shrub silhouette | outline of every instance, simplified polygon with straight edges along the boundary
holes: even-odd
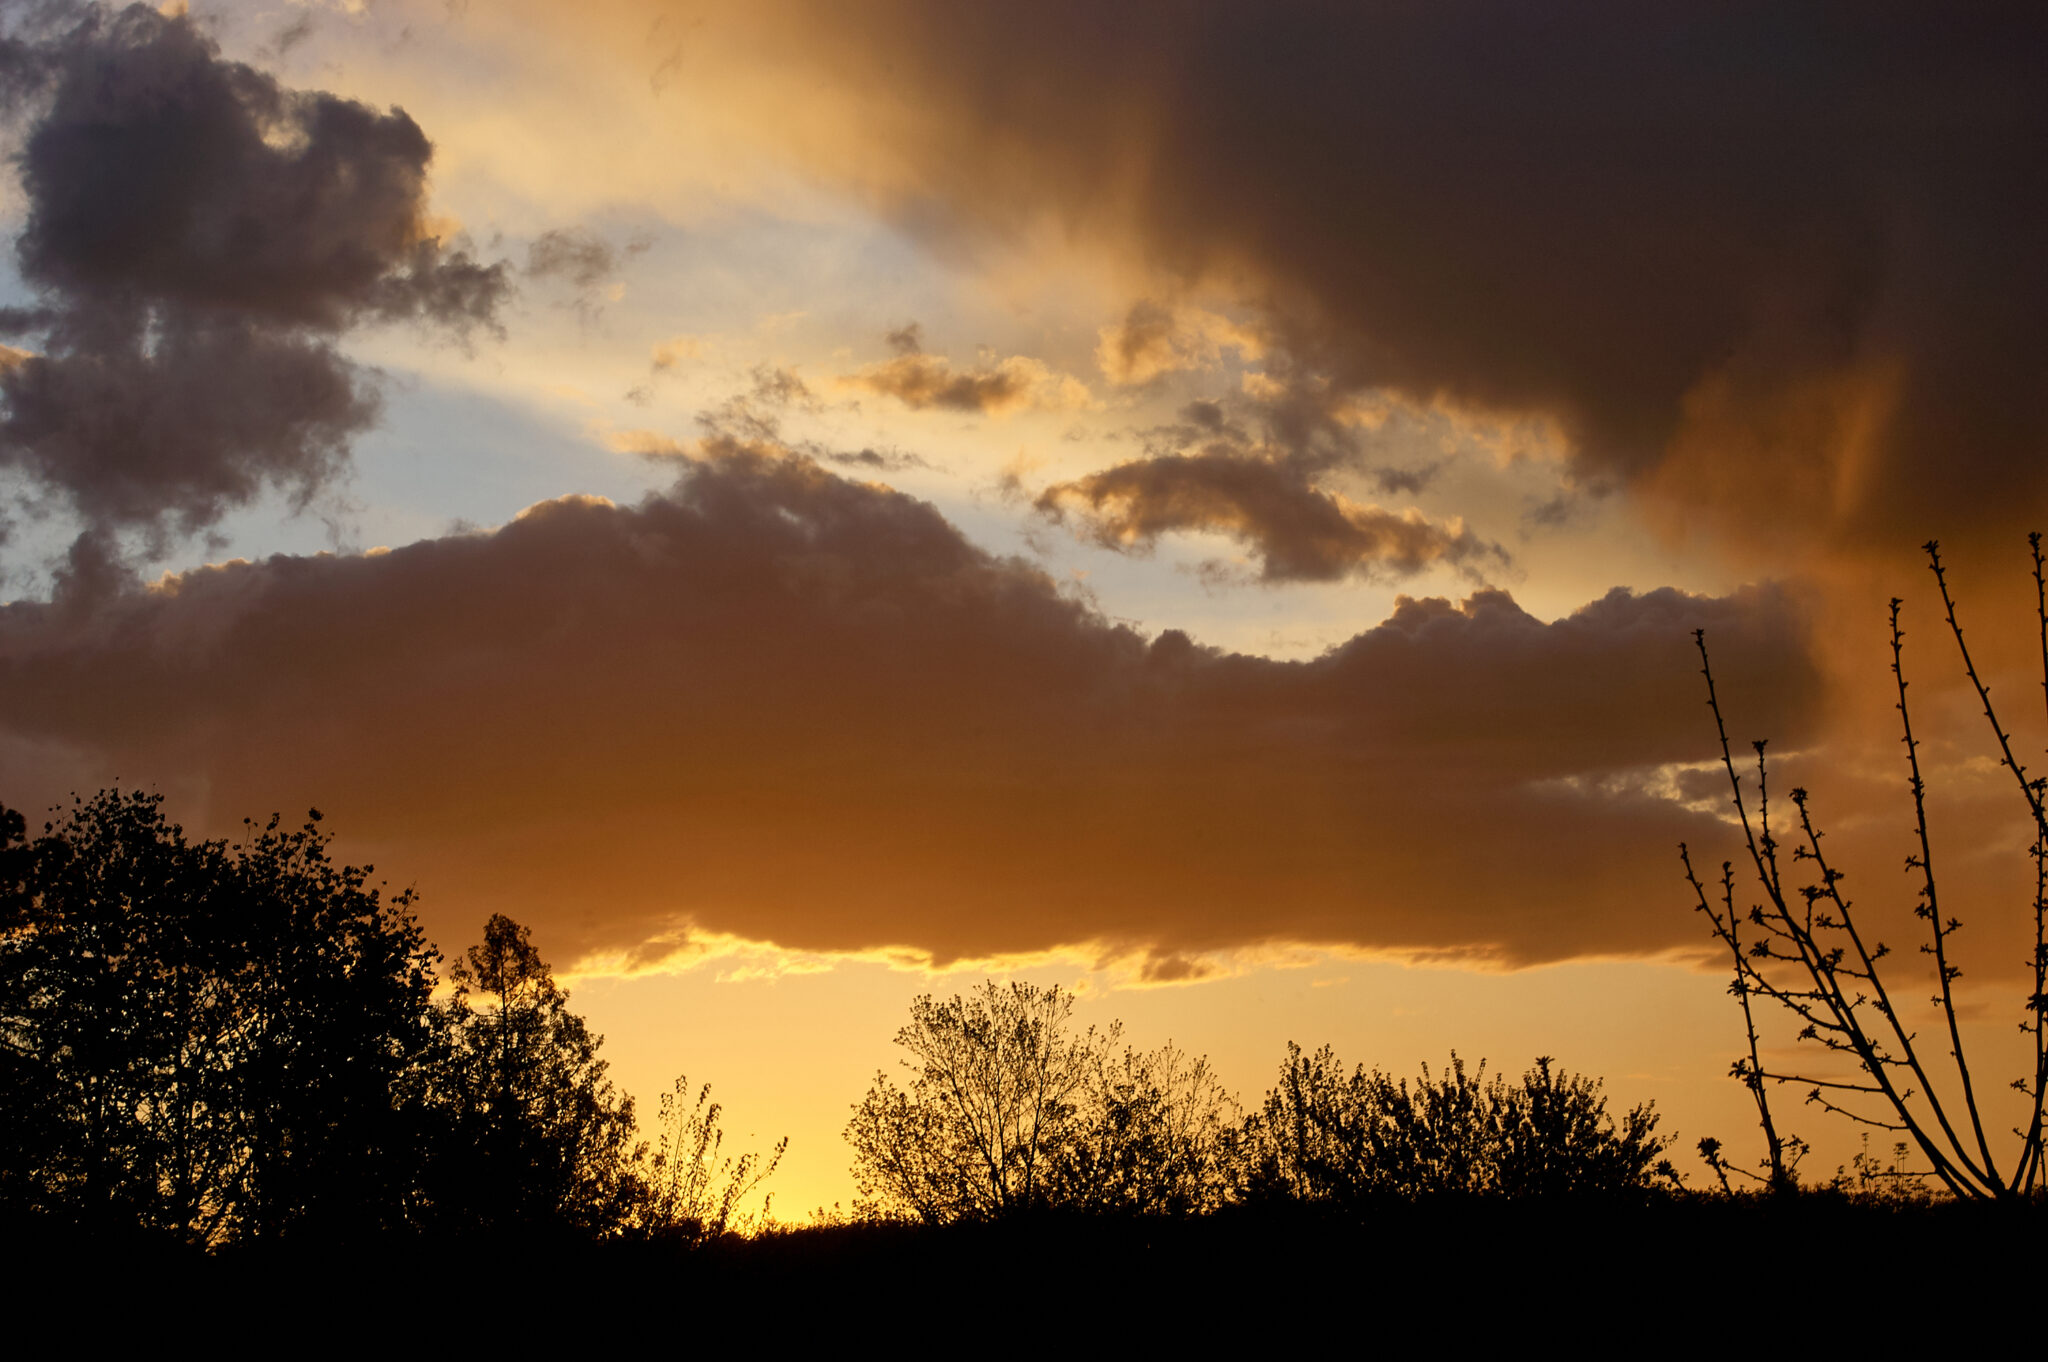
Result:
[[[1347,1072],[1327,1045],[1310,1055],[1294,1044],[1260,1110],[1242,1118],[1204,1060],[1192,1059],[1170,1045],[1148,1054],[1116,1046],[1121,1028],[1081,1031],[1071,1024],[1072,997],[1054,988],[987,983],[967,997],[917,999],[897,1042],[912,1054],[907,1090],[880,1073],[846,1129],[865,1215],[935,1224],[1006,1218],[1033,1209],[1177,1216],[1207,1214],[1235,1201],[1337,1206],[1456,1197],[1605,1201],[1640,1199],[1676,1179],[1651,1106],[1610,1118],[1599,1081],[1561,1071],[1543,1057],[1516,1082],[1469,1070],[1454,1052],[1448,1069],[1412,1082],[1360,1066]]]
[[[772,1225],[772,1197],[765,1197],[760,1211],[749,1213],[741,1209],[746,1199],[772,1176],[788,1146],[787,1136],[780,1140],[765,1160],[755,1153],[733,1156],[723,1154],[722,1106],[710,1101],[710,1084],[704,1084],[691,1101],[685,1077],[679,1076],[661,1099],[659,1147],[650,1165],[646,1198],[640,1214],[640,1229],[652,1238],[693,1247],[732,1234],[748,1234]]]
[[[1246,1127],[1247,1194],[1258,1201],[1278,1198],[1344,1207],[1379,1201],[1461,1197],[1563,1197],[1607,1199],[1643,1196],[1676,1174],[1661,1156],[1669,1141],[1654,1134],[1658,1118],[1648,1105],[1631,1109],[1617,1126],[1607,1115],[1599,1081],[1559,1072],[1543,1057],[1514,1084],[1469,1070],[1455,1052],[1441,1076],[1425,1070],[1415,1083],[1361,1065],[1347,1072],[1327,1045],[1309,1055],[1291,1043],[1277,1083]]]

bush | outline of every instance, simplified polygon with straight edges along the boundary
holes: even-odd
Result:
[[[1609,1199],[1644,1196],[1675,1174],[1661,1156],[1670,1141],[1655,1136],[1656,1114],[1647,1106],[1632,1108],[1618,1127],[1607,1115],[1599,1081],[1555,1071],[1544,1057],[1515,1084],[1469,1071],[1455,1053],[1440,1076],[1425,1070],[1415,1083],[1361,1065],[1346,1072],[1327,1045],[1309,1056],[1292,1043],[1278,1083],[1246,1126],[1247,1194],[1254,1199],[1278,1198],[1345,1207],[1376,1201],[1458,1197],[1572,1197]]]

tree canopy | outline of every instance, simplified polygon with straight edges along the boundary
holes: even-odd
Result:
[[[333,863],[315,813],[298,829],[249,824],[242,841],[192,841],[162,817],[161,796],[109,791],[74,805],[31,840],[21,815],[9,812],[0,833],[0,1034],[7,1131],[3,1188],[13,1204],[98,1225],[138,1227],[201,1243],[309,1228],[386,1229],[403,1218],[410,1164],[422,1132],[398,1096],[434,1044],[429,1008],[436,956],[422,937],[407,893],[385,898],[362,869]]]
[[[0,1209],[100,1234],[141,1234],[208,1248],[258,1238],[353,1239],[390,1233],[612,1235],[639,1230],[661,1218],[635,1134],[633,1104],[610,1083],[599,1037],[576,1015],[524,927],[499,914],[448,972],[453,993],[436,1001],[438,952],[423,939],[410,891],[389,894],[369,882],[373,869],[336,863],[317,811],[300,827],[248,823],[240,840],[193,840],[164,816],[161,795],[107,790],[62,809],[32,838],[22,814],[0,807]]]
[[[1148,1055],[1117,1049],[1120,1026],[1077,1028],[1072,1019],[1074,996],[1056,987],[987,982],[969,994],[940,1001],[926,994],[913,1001],[910,1022],[895,1036],[912,1076],[907,1090],[880,1073],[847,1127],[857,1186],[872,1213],[935,1222],[996,1219],[1043,1207],[1138,1212],[1193,1211],[1214,1200],[1220,1152],[1228,1137],[1227,1099],[1203,1060],[1190,1060],[1170,1046]]]
[[[449,1143],[440,1153],[433,1183],[445,1213],[467,1228],[598,1233],[629,1218],[639,1194],[633,1100],[617,1093],[598,1054],[602,1041],[572,1012],[525,928],[498,913],[486,922],[483,939],[449,970],[456,992],[439,1012],[445,1051],[428,1085],[428,1098]]]

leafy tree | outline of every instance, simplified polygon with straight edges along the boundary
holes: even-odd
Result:
[[[603,1042],[573,1013],[525,928],[500,913],[488,919],[482,941],[449,970],[456,992],[439,1010],[445,1051],[433,1074],[431,1099],[447,1124],[428,1189],[437,1220],[447,1228],[603,1236],[628,1224],[644,1191],[635,1170],[642,1152],[634,1143],[634,1103],[614,1090],[598,1052]]]
[[[1149,1055],[1115,1048],[1121,1027],[1076,1029],[1071,1019],[1074,997],[1058,988],[988,982],[964,998],[914,1000],[911,1021],[895,1037],[913,1077],[905,1090],[880,1073],[847,1127],[857,1185],[869,1213],[935,1223],[992,1219],[1040,1208],[1188,1214],[1219,1202],[1232,1143],[1234,1109],[1204,1060],[1191,1059],[1170,1046]]]
[[[369,869],[334,864],[313,814],[307,825],[285,832],[275,816],[234,849],[233,894],[221,919],[254,948],[235,993],[252,1044],[238,1099],[250,1128],[250,1230],[261,1234],[299,1228],[326,1234],[362,1234],[399,1228],[408,1218],[426,1116],[419,1105],[420,1070],[436,1058],[429,1002],[439,958],[413,917],[410,889],[385,900],[365,885]]]
[[[409,894],[386,900],[366,884],[369,869],[334,864],[315,815],[298,830],[251,825],[243,842],[190,841],[162,816],[160,795],[106,791],[74,805],[32,841],[19,814],[0,812],[0,1037],[8,1139],[0,1185],[11,1204],[101,1229],[132,1226],[206,1245],[258,1234],[368,1232],[403,1218],[414,1125],[403,1104],[404,1078],[426,1053],[433,956],[411,914]]]
[[[880,1073],[846,1130],[856,1154],[855,1180],[864,1198],[892,1213],[913,1215],[928,1222],[992,1218],[1046,1204],[1054,1185],[1057,1160],[1103,1046],[1116,1036],[1071,1027],[1072,994],[1017,982],[1001,988],[991,981],[968,996],[939,1001],[925,994],[913,1001],[910,1022],[895,1036],[914,1075],[907,1093]]]
[[[1204,1213],[1222,1205],[1235,1181],[1239,1148],[1237,1103],[1222,1087],[1205,1057],[1192,1057],[1169,1044],[1146,1054],[1127,1048],[1114,1058],[1098,1051],[1080,1119],[1060,1148],[1055,1198],[1060,1204],[1100,1211],[1180,1216]]]

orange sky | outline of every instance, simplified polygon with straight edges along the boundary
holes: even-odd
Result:
[[[1884,607],[1902,595],[1945,876],[1962,910],[1971,1016],[2002,1045],[2029,931],[2025,817],[1957,675],[1917,544],[1939,536],[2008,726],[2043,744],[2025,533],[2042,519],[2046,178],[2023,154],[2048,123],[2042,22],[2021,7],[1424,4],[590,3],[281,0],[271,5],[0,10],[10,177],[0,199],[0,801],[30,809],[114,781],[160,788],[194,828],[317,804],[346,854],[419,889],[430,934],[454,951],[496,910],[527,922],[647,1104],[678,1070],[713,1083],[740,1131],[794,1136],[778,1202],[789,1212],[850,1195],[839,1130],[915,994],[1005,971],[1086,989],[1085,1014],[1206,1052],[1255,1101],[1291,1038],[1406,1073],[1452,1049],[1517,1072],[1540,1052],[1606,1078],[1622,1104],[1654,1098],[1683,1137],[1751,1138],[1728,1067],[1740,1037],[1677,868],[1676,843],[1733,856],[1690,631],[1706,628],[1737,742],[1768,734],[1853,863],[1873,918],[1911,939]],[[1831,1169],[1853,1146],[1816,1118],[1799,1123]]]

